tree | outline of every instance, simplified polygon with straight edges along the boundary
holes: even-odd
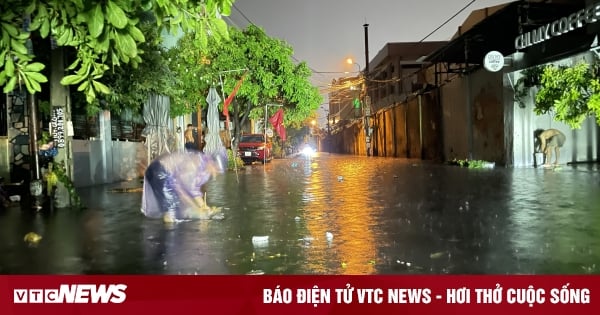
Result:
[[[195,32],[198,45],[203,46],[208,45],[210,35],[211,40],[218,41],[227,38],[227,26],[220,16],[229,14],[234,0],[111,0],[102,1],[82,0],[5,0],[0,3],[0,86],[4,86],[3,92],[7,93],[24,84],[31,94],[42,91],[41,83],[47,82],[47,78],[40,72],[47,66],[39,62],[34,62],[34,54],[26,47],[31,44],[31,36],[50,38],[55,46],[74,47],[77,53],[74,62],[66,69],[72,73],[63,78],[61,83],[65,85],[78,85],[77,90],[83,92],[88,103],[93,104],[97,99],[98,94],[110,94],[110,88],[100,80],[108,70],[128,64],[135,68],[142,62],[141,56],[144,52],[139,45],[146,40],[139,23],[141,14],[151,14],[157,26],[174,32],[179,30]]]
[[[244,81],[237,93],[234,101],[229,108],[235,127],[235,138],[239,139],[240,127],[249,119],[265,118],[265,105],[275,103],[283,105],[285,109],[285,125],[299,124],[316,111],[323,100],[317,88],[310,83],[309,79],[311,72],[304,61],[297,64],[292,61],[293,51],[289,45],[281,40],[269,37],[260,27],[250,26],[242,31],[233,28],[229,30],[229,40],[217,42],[210,42],[205,50],[199,50],[199,46],[193,34],[186,34],[179,42],[178,46],[169,53],[171,60],[171,68],[175,70],[181,79],[183,94],[173,103],[172,110],[174,114],[191,113],[206,105],[205,97],[210,86],[216,86],[223,80],[223,90],[225,95],[229,94],[244,74]],[[269,116],[278,108],[268,106]]]
[[[581,127],[584,120],[591,115],[595,115],[599,125],[600,123],[600,82],[597,75],[598,65],[591,65],[585,62],[581,62],[571,67],[549,65],[545,67],[541,76],[541,86],[535,97],[536,102],[534,110],[538,114],[545,114],[551,111],[555,113],[554,119],[567,124],[576,129]]]
[[[124,64],[109,71],[99,80],[110,88],[111,93],[104,96],[104,108],[109,110],[113,113],[117,114],[125,109],[129,109],[133,112],[141,113],[142,106],[147,100],[149,94],[163,95],[174,97],[178,92],[175,87],[175,83],[177,79],[174,74],[169,68],[164,49],[161,44],[162,40],[159,31],[154,22],[149,20],[139,22],[140,29],[143,33],[146,40],[138,46],[145,52],[140,55],[143,62],[136,67],[131,64]],[[96,114],[94,113],[100,109],[97,101],[91,104],[87,104],[87,111],[89,115]]]

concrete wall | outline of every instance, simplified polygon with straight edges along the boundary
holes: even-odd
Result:
[[[95,140],[73,140],[74,183],[76,187],[81,187],[130,180],[143,177],[143,173],[147,165],[147,158],[146,149],[144,143],[138,142],[134,142]],[[111,154],[104,154],[109,151]]]
[[[507,130],[508,135],[512,137],[512,146],[507,147],[510,163],[515,167],[528,167],[535,166],[535,142],[534,133],[536,129],[547,129],[552,128],[560,130],[566,135],[566,142],[561,151],[559,164],[571,163],[590,162],[600,160],[600,127],[597,123],[595,117],[590,117],[585,120],[580,129],[572,129],[566,124],[555,121],[551,113],[543,115],[536,115],[534,111],[534,99],[536,91],[535,87],[530,90],[528,96],[521,99],[521,103],[513,101],[513,90],[511,86],[520,76],[520,72],[512,72],[505,75],[504,82],[506,93],[505,102],[512,112],[512,129]],[[588,52],[560,60],[555,62],[556,65],[572,65],[576,62],[583,59],[591,61],[592,57]]]
[[[8,137],[0,137],[0,177],[3,177],[6,183],[10,182],[10,159],[12,150],[9,144]]]
[[[467,76],[458,77],[441,87],[441,96],[443,135],[443,153],[446,160],[471,158],[472,159],[491,161],[501,164],[506,164],[505,145],[505,127],[502,77],[502,73],[494,73],[481,69]]]

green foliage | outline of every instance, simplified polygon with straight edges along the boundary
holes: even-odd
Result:
[[[260,27],[250,26],[242,31],[229,29],[229,40],[209,42],[206,50],[199,49],[202,45],[196,34],[187,33],[182,37],[177,46],[169,52],[172,68],[180,79],[179,89],[183,91],[172,105],[172,114],[176,115],[194,112],[200,107],[206,107],[205,99],[210,86],[218,86],[223,79],[222,94],[228,95],[245,72],[244,81],[237,93],[234,101],[229,108],[237,127],[249,118],[264,118],[265,104],[277,103],[285,105],[285,124],[295,121],[302,121],[318,108],[322,100],[317,88],[310,83],[309,79],[311,72],[305,63],[294,64],[292,59],[293,51],[289,45],[281,40],[269,37]],[[269,107],[269,116],[275,112],[276,107]]]
[[[535,98],[536,103],[534,109],[537,114],[545,114],[553,111],[555,120],[566,123],[574,129],[580,128],[584,120],[590,115],[595,114],[598,122],[600,125],[600,83],[597,76],[598,65],[591,65],[582,61],[571,67],[549,65],[545,67],[541,79],[541,86]]]
[[[133,0],[129,1],[113,0],[100,1],[84,0],[5,0],[0,3],[0,85],[4,86],[3,92],[7,93],[22,85],[26,87],[30,93],[41,92],[41,84],[48,80],[41,72],[46,65],[33,61],[35,55],[26,47],[32,43],[29,39],[34,33],[42,38],[51,37],[57,46],[72,47],[77,51],[76,58],[68,68],[69,73],[60,82],[65,85],[76,85],[78,90],[85,95],[87,103],[94,104],[98,96],[111,94],[111,89],[101,79],[109,69],[128,64],[135,69],[143,60],[141,56],[144,52],[140,44],[147,40],[140,26],[140,16],[150,14],[159,30],[164,28],[173,32],[179,30],[194,32],[197,36],[200,47],[206,47],[209,42],[222,40],[228,37],[226,24],[220,17],[230,13],[233,0]],[[29,25],[25,30],[23,25]]]
[[[142,21],[138,24],[146,40],[138,46],[145,52],[141,55],[143,62],[136,67],[131,64],[124,64],[105,74],[101,80],[110,89],[111,93],[105,96],[106,104],[105,108],[110,110],[111,113],[118,114],[125,109],[129,109],[135,113],[140,113],[142,109],[141,105],[147,101],[148,95],[153,94],[164,95],[172,97],[176,96],[178,92],[175,85],[176,79],[173,72],[169,69],[166,58],[164,56],[165,52],[161,44],[161,37],[152,21]],[[93,110],[100,109],[96,106],[88,106],[88,115],[94,114]]]
[[[493,163],[483,160],[467,160],[469,159],[461,160],[455,159],[450,162],[450,164],[455,165],[457,165],[461,167],[465,167],[473,169],[490,168],[490,165],[494,165]]]
[[[521,73],[521,77],[517,81],[514,87],[515,93],[514,95],[516,100],[520,103],[521,107],[524,107],[524,103],[522,101],[523,98],[528,96],[530,88],[539,85],[541,82],[541,77],[544,70],[544,66],[535,66],[530,68],[524,69]]]
[[[55,166],[51,169],[56,176],[59,182],[63,184],[69,195],[73,206],[78,208],[82,208],[83,206],[81,202],[80,197],[77,193],[73,182],[66,173],[64,164],[63,160],[53,165]],[[50,189],[52,188],[47,188]]]
[[[242,159],[240,158],[238,154],[237,155],[236,153],[234,158],[233,150],[229,149],[227,150],[228,162],[228,170],[244,169],[244,163]]]

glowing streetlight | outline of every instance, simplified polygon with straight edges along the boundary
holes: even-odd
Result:
[[[346,63],[347,61],[347,63],[352,65],[353,64],[357,66],[357,73],[358,73],[362,72],[360,70],[361,68],[359,64],[355,62],[354,61],[352,58],[347,58]]]

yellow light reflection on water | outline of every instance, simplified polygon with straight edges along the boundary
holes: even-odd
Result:
[[[314,241],[306,250],[306,267],[308,272],[319,273],[352,274],[376,274],[375,265],[377,254],[374,238],[375,216],[375,209],[368,204],[368,196],[363,190],[369,189],[365,185],[363,189],[350,188],[345,184],[353,179],[353,175],[359,172],[358,166],[352,163],[341,163],[330,170],[319,171],[318,166],[311,165],[312,170],[311,175],[307,180],[306,194],[313,197],[306,205],[306,227],[309,234],[315,237]],[[333,234],[333,239],[327,242],[326,235],[327,231]]]

